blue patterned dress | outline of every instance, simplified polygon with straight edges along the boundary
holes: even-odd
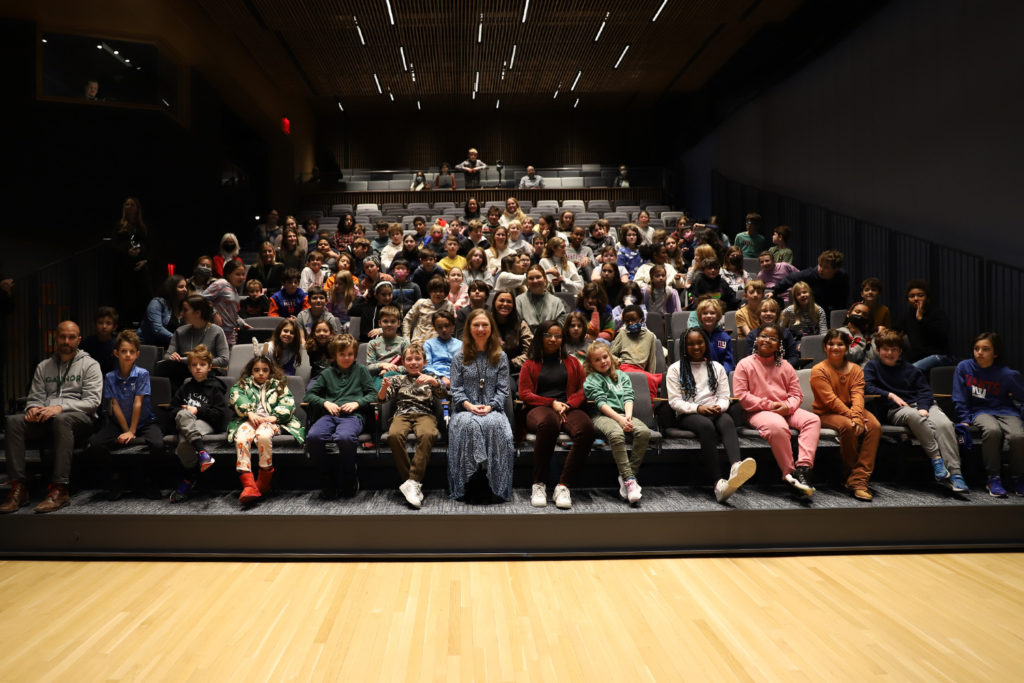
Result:
[[[515,450],[512,429],[505,411],[505,403],[509,393],[509,360],[503,352],[497,365],[490,364],[484,354],[478,353],[475,360],[467,366],[463,360],[463,351],[459,350],[453,357],[451,367],[451,389],[453,412],[449,426],[448,478],[451,499],[464,497],[466,483],[481,465],[485,464],[491,490],[506,501],[511,498]],[[483,417],[465,410],[463,406],[464,401],[491,406],[493,411]]]

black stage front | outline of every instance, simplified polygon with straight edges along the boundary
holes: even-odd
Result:
[[[133,499],[110,502],[96,489],[76,493],[69,507],[47,515],[33,514],[31,506],[0,519],[0,555],[8,557],[336,559],[377,558],[510,558],[582,556],[748,554],[898,550],[936,550],[1021,549],[1024,545],[1024,498],[994,499],[981,490],[960,499],[936,487],[877,484],[875,503],[859,503],[840,490],[819,489],[810,505],[797,502],[782,487],[744,487],[724,506],[715,502],[708,487],[646,487],[640,506],[631,509],[609,489],[574,489],[573,509],[531,508],[528,489],[517,489],[511,502],[476,506],[446,499],[442,491],[428,489],[422,510],[408,508],[397,490],[363,491],[355,499],[323,502],[311,491],[277,492],[252,510],[239,510],[236,491],[205,492],[182,504]]]

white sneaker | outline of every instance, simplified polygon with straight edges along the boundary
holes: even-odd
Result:
[[[624,500],[628,500],[628,496],[624,480],[620,475],[617,478],[619,486],[618,493],[620,499]]]
[[[554,488],[553,499],[556,506],[560,509],[567,509],[571,508],[572,504],[570,493],[567,486],[559,484]]]
[[[640,486],[635,478],[631,478],[625,481],[625,487],[627,494],[627,500],[632,505],[638,503],[642,496],[642,487]]]
[[[416,481],[415,483],[418,497],[421,505],[425,497],[423,493],[422,486],[422,482]]]
[[[532,485],[531,504],[534,507],[544,507],[547,505],[546,490],[545,484],[541,483],[536,483]]]
[[[409,505],[417,509],[421,507],[422,501],[422,494],[416,481],[408,479],[399,486],[400,493],[402,493]]]
[[[719,503],[723,503],[741,486],[753,476],[756,471],[756,461],[752,458],[747,458],[732,464],[728,480],[724,479],[720,479],[714,487],[716,499]]]

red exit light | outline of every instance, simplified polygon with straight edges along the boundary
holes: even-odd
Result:
[[[282,117],[281,122],[282,131],[287,135],[290,134],[290,120],[286,117]]]

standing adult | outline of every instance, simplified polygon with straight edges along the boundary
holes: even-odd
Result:
[[[81,337],[79,326],[71,321],[64,321],[57,326],[57,352],[38,365],[34,373],[25,413],[7,416],[6,425],[6,460],[11,489],[5,501],[0,507],[0,513],[14,512],[29,503],[29,495],[26,487],[25,438],[46,438],[54,459],[51,481],[45,499],[35,508],[35,512],[46,513],[65,507],[70,501],[68,488],[72,456],[76,438],[83,439],[91,430],[102,398],[103,379],[99,363],[79,348]]]
[[[480,173],[484,170],[488,168],[487,164],[478,159],[478,150],[471,147],[468,151],[468,158],[457,165],[456,169],[464,172],[466,183],[465,188],[470,189],[478,188],[481,186]]]
[[[844,258],[842,253],[836,250],[826,250],[819,255],[816,266],[791,273],[778,282],[774,290],[776,297],[783,295],[799,282],[805,282],[810,286],[815,302],[825,310],[827,317],[834,309],[846,310],[849,302],[849,284],[847,274],[842,268]]]
[[[558,435],[564,429],[572,439],[572,444],[553,494],[553,500],[559,509],[571,508],[570,483],[589,455],[595,436],[594,425],[588,413],[583,409],[585,373],[578,359],[567,354],[563,341],[564,332],[561,324],[554,320],[545,320],[539,325],[530,350],[530,357],[523,366],[519,379],[519,397],[527,407],[526,426],[529,433],[535,434],[533,476],[531,503],[534,507],[543,507],[547,504],[546,481]]]
[[[115,229],[111,247],[113,251],[112,278],[113,289],[111,296],[123,322],[136,322],[141,320],[145,308],[152,295],[147,244],[149,238],[147,225],[143,219],[141,207],[138,198],[127,197],[122,204],[122,215]]]

